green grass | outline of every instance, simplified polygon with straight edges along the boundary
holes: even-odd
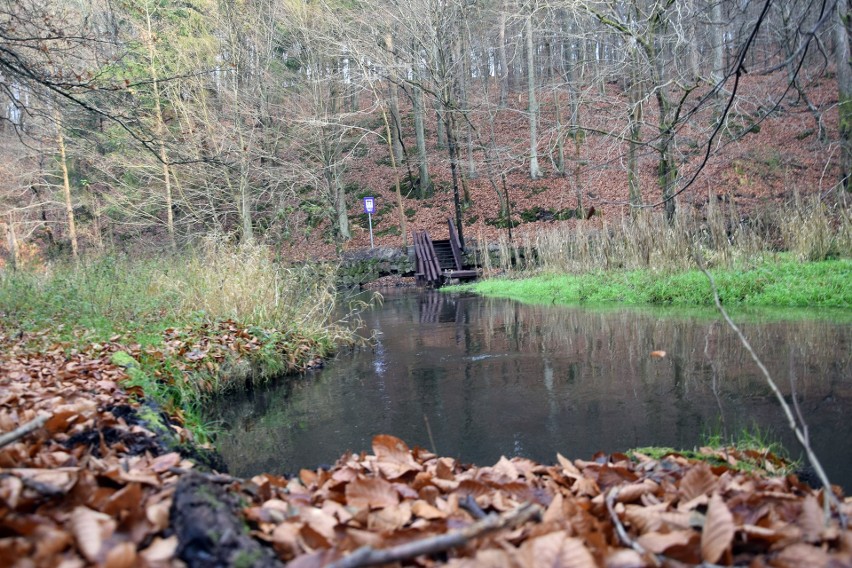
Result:
[[[446,291],[469,291],[488,296],[509,298],[529,303],[568,304],[611,304],[677,306],[713,306],[713,298],[707,278],[697,270],[664,274],[648,270],[591,273],[579,275],[547,274],[518,279],[491,279],[460,286],[446,287]],[[716,269],[711,271],[716,281],[723,305],[734,307],[765,307],[852,308],[852,260],[847,259],[806,262],[783,259],[776,262],[768,261],[746,270]]]
[[[269,253],[260,247],[234,249],[218,246],[180,256],[143,259],[105,257],[74,265],[47,266],[37,271],[0,272],[0,335],[23,338],[23,349],[32,353],[56,348],[91,352],[94,358],[102,354],[91,346],[108,343],[121,351],[112,353],[111,363],[124,367],[130,376],[126,386],[136,386],[168,411],[181,414],[194,433],[204,435],[200,409],[206,396],[252,381],[256,382],[304,367],[310,360],[328,355],[338,343],[353,337],[347,327],[331,320],[335,304],[334,271],[308,266],[293,270],[271,262]],[[198,348],[206,354],[199,360],[184,355]]]
[[[777,475],[785,475],[796,472],[801,466],[801,462],[791,458],[782,444],[774,439],[771,432],[761,429],[758,425],[744,429],[734,436],[727,438],[718,432],[705,433],[701,448],[679,450],[674,448],[656,446],[636,448],[626,451],[627,455],[636,460],[641,455],[656,460],[661,460],[673,455],[685,457],[692,460],[704,461],[715,467],[724,467],[738,471]]]

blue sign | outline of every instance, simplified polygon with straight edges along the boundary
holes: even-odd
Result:
[[[375,197],[364,197],[364,213],[371,214],[375,212]]]

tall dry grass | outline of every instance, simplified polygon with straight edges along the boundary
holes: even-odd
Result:
[[[323,265],[307,265],[296,267],[287,267],[275,262],[269,249],[261,245],[226,245],[215,239],[210,239],[203,244],[198,251],[183,258],[183,265],[180,270],[158,275],[156,284],[174,295],[179,300],[175,310],[184,315],[200,312],[213,319],[231,319],[263,327],[291,327],[308,334],[329,330],[336,304],[335,283],[336,267]]]
[[[839,204],[830,206],[816,199],[804,204],[797,196],[792,207],[765,210],[744,219],[734,204],[721,202],[712,196],[701,215],[694,209],[682,208],[670,224],[662,212],[646,210],[624,215],[617,221],[563,223],[550,229],[530,231],[517,228],[512,242],[504,232],[487,255],[481,251],[477,258],[487,274],[491,268],[577,273],[606,270],[650,269],[671,272],[694,268],[693,250],[700,251],[709,266],[727,268],[758,263],[767,255],[788,251],[801,260],[813,261],[836,257],[848,257],[852,252],[852,224],[849,207]]]

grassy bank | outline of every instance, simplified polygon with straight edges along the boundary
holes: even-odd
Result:
[[[648,268],[623,272],[613,271],[579,274],[541,274],[521,279],[496,278],[447,289],[457,291],[471,291],[488,296],[508,298],[530,303],[659,305],[682,306],[713,306],[713,299],[707,279],[698,269],[662,274]],[[722,302],[728,306],[839,308],[852,308],[852,260],[843,259],[814,262],[801,262],[787,258],[777,261],[766,261],[742,270],[731,268],[719,268],[710,270],[716,280]]]
[[[77,266],[47,266],[27,271],[5,272],[0,278],[0,355],[7,357],[52,352],[83,353],[124,369],[129,378],[125,385],[160,403],[171,413],[184,416],[189,428],[202,432],[198,409],[206,396],[289,372],[298,371],[314,366],[340,343],[353,337],[345,323],[332,321],[336,300],[333,269],[313,267],[285,268],[273,262],[264,247],[233,248],[214,247],[177,257],[142,259],[107,257],[85,262]]]

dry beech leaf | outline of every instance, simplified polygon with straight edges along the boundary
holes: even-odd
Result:
[[[705,522],[701,536],[701,553],[704,560],[712,564],[718,561],[731,544],[735,531],[733,516],[722,498],[718,493],[714,493],[710,500]]]
[[[679,485],[679,491],[682,501],[690,501],[697,497],[710,493],[716,486],[718,481],[716,477],[712,472],[708,464],[701,462],[690,469],[683,477]]]
[[[619,549],[607,557],[605,561],[606,568],[645,568],[648,564],[639,553],[631,549]]]
[[[509,460],[505,456],[501,456],[500,460],[492,468],[494,472],[513,481],[518,479],[520,474],[516,466]]]
[[[153,526],[157,531],[161,531],[168,527],[170,516],[171,499],[166,499],[158,503],[146,507],[146,518]]]
[[[559,463],[563,470],[563,473],[567,476],[575,479],[581,477],[581,473],[577,467],[569,460],[562,455],[561,453],[557,453],[557,459]]]
[[[322,510],[314,507],[305,507],[300,510],[299,515],[302,520],[314,530],[329,541],[334,539],[336,525],[338,524],[336,518]]]
[[[130,542],[124,542],[115,546],[108,551],[104,563],[104,568],[131,568],[136,565],[137,557],[136,548],[134,544]]]
[[[377,464],[384,476],[389,479],[396,479],[411,471],[419,471],[421,468],[412,456],[410,448],[401,439],[388,435],[378,435],[373,438],[372,447],[377,459]]]
[[[83,506],[74,508],[70,519],[71,531],[83,556],[91,562],[97,561],[105,540],[112,536],[116,523],[111,517]]]
[[[666,351],[662,350],[656,350],[650,352],[650,356],[653,358],[665,358],[667,354]]]
[[[368,478],[366,479],[356,479],[346,485],[345,494],[348,505],[359,508],[378,508],[396,506],[399,502],[399,495],[392,485],[388,482],[379,478]]]
[[[658,530],[664,521],[663,515],[668,507],[668,503],[660,503],[652,506],[644,506],[629,504],[625,506],[625,517],[629,523],[641,533],[646,533]]]
[[[683,546],[688,545],[693,535],[692,531],[675,531],[667,533],[651,532],[642,535],[636,540],[640,545],[647,550],[656,554],[662,554],[668,549],[674,546]]]
[[[823,510],[813,495],[806,495],[802,502],[802,509],[798,519],[798,525],[802,529],[804,541],[812,542],[816,542],[820,540],[825,527]]]
[[[557,531],[543,536],[525,541],[521,548],[521,565],[525,568],[550,568],[554,567],[567,568],[597,568],[597,563],[581,539],[569,537],[565,531]]]
[[[448,516],[446,512],[441,511],[424,500],[417,500],[412,503],[411,512],[416,516],[424,519],[431,520],[445,518]]]
[[[369,529],[384,533],[391,533],[402,529],[410,520],[412,516],[412,508],[410,502],[405,501],[398,506],[384,508],[370,513],[367,524]]]
[[[561,493],[557,493],[546,510],[542,518],[542,522],[545,524],[557,522],[561,521],[565,519],[564,503],[564,499]]]
[[[831,557],[822,549],[805,543],[795,543],[785,548],[773,559],[772,566],[780,568],[818,568],[827,567],[831,561]]]
[[[287,561],[300,552],[299,539],[301,523],[292,523],[286,522],[279,525],[273,532],[271,537],[274,549],[282,554]]]

